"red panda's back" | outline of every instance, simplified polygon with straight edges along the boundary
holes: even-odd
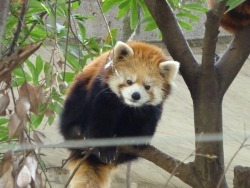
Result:
[[[67,94],[70,95],[70,93],[75,89],[73,88],[77,87],[77,83],[82,82],[80,81],[85,81],[85,86],[88,90],[90,88],[95,78],[100,74],[103,69],[103,67],[107,60],[108,54],[110,53],[109,51],[104,53],[98,57],[92,62],[86,65],[85,66],[82,71],[77,74],[72,85],[69,89]]]
[[[232,10],[231,10],[223,15],[221,21],[221,26],[226,30],[232,33],[234,33],[246,26],[250,25],[250,0],[246,0],[246,1]],[[214,4],[215,0],[209,0],[209,2],[208,2],[210,7]]]

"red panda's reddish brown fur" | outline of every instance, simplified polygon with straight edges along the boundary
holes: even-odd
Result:
[[[112,50],[104,53],[102,55],[98,57],[92,62],[84,67],[83,72],[81,72],[77,75],[73,84],[70,88],[68,92],[69,95],[73,89],[75,84],[82,80],[89,80],[87,87],[89,89],[92,85],[93,81],[101,72],[105,63],[107,63],[108,59],[107,61],[108,55],[112,60],[113,56]],[[147,54],[152,54],[152,51],[154,51],[154,56],[152,56],[150,62],[158,62],[156,63],[155,64],[155,71],[158,71],[158,64],[165,60],[170,60],[171,58],[167,59],[163,52],[159,48],[152,45],[148,45],[147,43],[141,43],[130,41],[132,42],[128,42],[128,43],[135,53],[135,56],[133,57],[133,61],[139,61],[135,59],[135,57],[139,59],[144,59],[150,55]],[[127,63],[129,63],[130,59],[126,59]],[[158,74],[153,75],[157,77],[158,77]],[[151,70],[152,73],[154,73],[154,70]],[[146,73],[142,73],[143,75],[148,74]],[[136,67],[139,64],[135,64]],[[109,74],[112,74],[110,70]],[[145,63],[148,62],[149,61],[145,61]],[[136,69],[139,70],[141,69]]]
[[[179,63],[174,61],[163,53],[162,49],[152,45],[140,42],[131,42],[125,43],[118,41],[113,50],[102,54],[91,63],[85,66],[83,70],[76,77],[67,94],[60,120],[60,131],[66,140],[110,138],[122,138],[138,136],[146,136],[151,138],[154,134],[162,113],[163,103],[171,91],[171,87],[179,68]],[[70,188],[108,188],[111,180],[112,171],[119,165],[138,158],[137,156],[132,154],[119,152],[118,147],[114,145],[105,147],[94,146],[87,157],[82,149],[71,148],[71,157],[69,163],[69,168],[72,173],[79,166],[70,183]],[[78,165],[83,157],[86,157],[82,164]],[[146,146],[142,144],[143,148]]]
[[[110,164],[105,164],[93,165],[91,164],[87,161],[83,161],[79,168],[74,175],[71,181],[70,186],[70,187],[77,188],[108,188],[110,184],[112,176],[113,171],[116,169],[116,165]],[[71,173],[77,168],[78,164],[81,160],[79,159],[77,160],[73,160],[69,162],[69,169]]]
[[[250,25],[250,0],[247,0],[241,4],[233,9],[229,11],[224,14],[223,15],[221,19],[221,27],[227,31],[231,33],[235,33],[245,27],[249,25]],[[208,3],[209,7],[211,7],[214,5],[215,1],[216,0],[209,0]]]

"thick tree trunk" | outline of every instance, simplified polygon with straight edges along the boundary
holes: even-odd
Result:
[[[177,20],[166,0],[159,0],[155,1],[149,0],[144,0],[147,6],[163,35],[163,41],[166,45],[170,54],[173,58],[181,63],[180,70],[183,78],[189,89],[193,100],[194,110],[194,119],[196,138],[196,154],[195,161],[189,164],[192,168],[195,179],[199,183],[195,185],[191,182],[187,182],[184,176],[179,176],[183,181],[196,188],[226,188],[227,184],[224,174],[224,158],[222,120],[222,106],[223,96],[234,79],[250,53],[250,40],[246,40],[249,36],[250,26],[237,33],[225,52],[217,62],[214,62],[214,58],[218,34],[218,30],[221,16],[224,12],[227,0],[217,1],[214,7],[207,12],[206,31],[204,37],[202,62],[198,63],[188,45],[177,22]],[[207,142],[201,142],[202,134],[218,134],[220,139]]]
[[[234,188],[246,188],[250,187],[250,167],[248,167],[236,166],[234,169]]]
[[[219,140],[206,142],[202,141],[202,134],[215,134],[222,135],[222,101],[223,97],[220,92],[220,87],[218,79],[218,75],[214,67],[206,67],[199,75],[197,79],[197,86],[192,96],[193,97],[194,111],[194,119],[196,139],[196,155],[194,163],[194,167],[196,172],[199,176],[204,188],[228,187],[226,185],[225,178],[223,177],[224,169],[224,160],[223,143],[223,139]],[[221,180],[221,186],[218,185]]]

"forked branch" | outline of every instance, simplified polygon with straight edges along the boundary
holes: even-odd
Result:
[[[180,71],[190,91],[192,92],[194,88],[195,74],[198,68],[198,64],[179,26],[175,16],[171,8],[166,0],[158,0],[154,1],[150,0],[145,0],[147,7],[162,33],[163,41],[174,60],[179,61],[181,64]]]
[[[0,82],[4,80],[8,74],[10,74],[16,67],[20,65],[31,55],[37,50],[39,49],[42,44],[43,43],[37,43],[39,44],[31,43],[33,44],[29,44],[23,47],[20,47],[13,52],[13,53],[8,56],[4,58],[0,61]]]
[[[206,72],[207,76],[211,78],[211,75],[209,75],[210,71],[214,71],[214,61],[216,46],[218,38],[220,22],[220,19],[225,10],[226,2],[225,0],[223,1],[218,1],[207,13],[207,19],[205,23],[205,27],[206,27],[205,31],[203,47],[201,70],[203,73]]]
[[[153,146],[149,146],[144,149],[138,149],[134,147],[128,146],[124,147],[121,147],[121,152],[134,154],[151,162],[152,162],[158,166],[165,170],[171,174],[174,173],[175,176],[179,178],[184,182],[193,187],[203,187],[201,183],[195,173],[193,169],[193,163],[187,163],[187,164],[168,155],[162,152]]]
[[[250,30],[250,26],[249,26],[236,33],[234,38],[223,55],[220,59],[215,65],[221,75],[221,89],[222,95],[226,92],[228,88],[244,64],[250,53],[250,40],[249,36]]]

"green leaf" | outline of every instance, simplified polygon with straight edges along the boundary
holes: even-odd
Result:
[[[41,2],[40,2],[36,0],[32,0],[30,1],[29,2],[29,7],[30,9],[34,9],[36,12],[44,11],[44,9],[42,5],[41,7]]]
[[[55,117],[56,116],[52,116],[52,115],[48,117],[48,121],[49,125],[52,125],[54,121]]]
[[[193,26],[189,23],[184,21],[178,20],[179,25],[183,28],[187,30],[193,30]]]
[[[65,72],[65,80],[68,84],[69,83],[73,81],[76,74],[73,72]],[[61,77],[63,77],[63,71],[61,74]]]
[[[105,0],[102,5],[102,8],[104,12],[106,12],[112,8],[112,7],[118,3],[120,2],[116,0]]]
[[[193,21],[198,22],[199,21],[199,17],[196,15],[192,14],[188,12],[181,12],[176,14],[177,17],[188,18]]]
[[[75,14],[72,16],[75,20],[76,19],[83,22],[89,19],[94,19],[94,17],[92,16],[83,16],[79,14]]]
[[[227,9],[227,12],[233,9],[241,4],[247,0],[228,0],[227,5],[228,6],[230,7]]]
[[[139,9],[138,10],[137,2],[135,0],[131,0],[133,1],[130,1],[130,25],[131,29],[135,29],[138,23],[138,19],[139,17],[138,13]]]
[[[40,18],[41,17],[36,14],[32,14],[33,21],[34,20],[35,20],[39,22],[40,24],[44,25],[44,23],[42,19]],[[34,24],[30,25],[33,26],[33,25]]]
[[[54,108],[54,112],[57,112],[55,113],[60,114],[62,109],[62,107],[59,103],[55,102]]]
[[[67,57],[66,58],[67,62],[71,65],[74,71],[78,72],[79,68],[79,63],[77,58],[70,53],[67,53]]]
[[[0,142],[7,141],[8,139],[8,129],[6,125],[9,120],[5,118],[1,118],[0,121]]]
[[[13,87],[21,86],[25,81],[25,78],[15,78],[13,83]]]
[[[82,43],[86,37],[86,29],[84,25],[78,21],[78,25],[80,30],[80,33],[79,38]]]
[[[21,67],[16,67],[18,68],[14,69],[13,74],[14,72],[14,76],[20,77],[24,79],[26,78],[27,81],[31,81],[32,79],[28,73],[24,71],[23,71]]]
[[[6,29],[8,30],[13,29],[16,24],[18,23],[18,19],[17,18],[13,16],[9,16],[8,18],[7,16]]]
[[[32,62],[28,60],[25,61],[25,66],[26,64],[31,73],[33,81],[33,83],[38,84],[38,74],[37,76],[36,68]]]
[[[145,31],[151,31],[158,28],[157,24],[155,22],[152,22],[148,23],[145,27]]]
[[[42,71],[43,67],[43,61],[40,55],[36,57],[36,73],[38,77]]]
[[[123,8],[128,7],[131,0],[122,0],[124,1],[120,1],[119,4],[118,8],[121,9],[125,9]]]
[[[44,115],[38,115],[32,114],[30,115],[31,123],[35,129],[36,128],[41,124],[41,123],[44,117]]]
[[[78,9],[80,7],[81,3],[81,1],[74,1],[76,2],[71,2],[72,11],[73,10]]]
[[[187,3],[189,4],[184,4],[183,7],[189,10],[191,10],[203,13],[207,12],[207,8],[203,7],[201,4],[195,3]]]
[[[5,124],[9,121],[7,118],[0,118],[0,124],[1,126]]]
[[[123,17],[128,14],[128,13],[130,6],[129,7],[130,3],[129,2],[131,1],[128,0],[126,0],[120,4],[119,7],[117,14],[117,18],[119,19]]]
[[[67,11],[66,13],[67,9],[66,7],[65,9],[65,5],[64,3],[64,7],[59,6],[59,8],[57,5],[56,14],[56,15],[62,17],[66,17],[67,15]]]
[[[62,96],[57,92],[55,88],[52,88],[51,95],[52,99],[54,99],[56,101]]]
[[[41,4],[49,15],[50,17],[50,18],[53,28],[56,28],[56,15],[52,5],[50,1],[46,1],[46,5],[42,3]]]
[[[53,70],[52,66],[47,62],[45,62],[44,67],[44,73],[46,81],[46,86],[51,86],[51,83],[50,85],[51,81],[51,78]]]
[[[74,45],[71,44],[69,45],[68,46],[68,52],[69,52],[74,56],[76,56],[74,57],[78,60],[77,61],[79,61],[79,59],[83,57],[82,49],[77,46],[73,44]]]

